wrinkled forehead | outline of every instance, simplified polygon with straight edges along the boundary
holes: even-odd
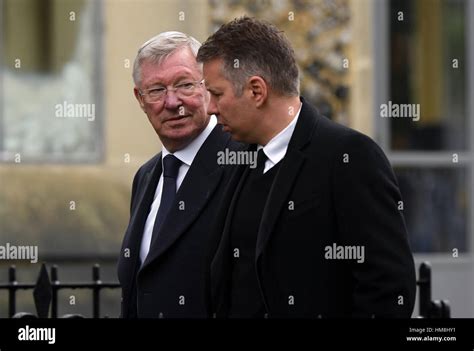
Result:
[[[202,65],[196,62],[195,57],[189,49],[184,48],[174,52],[158,61],[149,59],[145,59],[141,64],[142,83],[144,86],[157,83],[164,84],[173,84],[176,80],[189,78],[195,80],[199,80],[202,76]]]

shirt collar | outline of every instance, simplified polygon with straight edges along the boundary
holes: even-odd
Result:
[[[264,146],[258,145],[257,150],[263,148],[264,152],[268,159],[266,165],[265,170],[278,163],[285,156],[288,146],[296,125],[302,106],[302,102],[298,111],[296,115],[290,123],[280,132],[275,136]],[[268,165],[268,161],[271,163]]]
[[[192,163],[197,153],[207,138],[211,133],[214,128],[217,124],[217,119],[215,115],[211,115],[208,124],[204,130],[188,145],[184,148],[173,153],[173,155],[186,165],[191,166]],[[172,153],[163,146],[162,149],[162,159],[167,155]]]

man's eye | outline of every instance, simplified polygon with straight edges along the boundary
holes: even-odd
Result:
[[[148,94],[152,96],[157,95],[163,94],[162,93],[166,90],[163,88],[153,88],[148,91]]]
[[[190,82],[184,82],[186,83],[179,84],[177,87],[177,88],[188,89],[192,89],[194,87],[194,83]]]

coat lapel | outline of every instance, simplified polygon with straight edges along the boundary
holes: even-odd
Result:
[[[221,239],[214,257],[211,262],[210,273],[211,295],[211,314],[218,310],[221,314],[223,309],[227,306],[228,289],[230,288],[230,274],[232,254],[230,233],[230,229],[233,215],[238,197],[234,195],[240,192],[249,171],[249,167],[243,166],[238,166],[232,176],[226,189],[227,196],[219,213],[218,217],[224,216],[225,220],[222,228],[222,235],[219,235]],[[256,150],[255,145],[249,147],[248,151]],[[214,229],[219,231],[220,227]]]
[[[129,226],[124,241],[122,248],[120,262],[124,265],[118,269],[119,271],[129,276],[124,278],[122,284],[126,283],[127,287],[131,287],[133,282],[132,281],[139,259],[139,252],[144,226],[156,189],[162,171],[161,152],[158,157],[155,166],[148,172],[144,175],[143,184],[140,184],[137,190],[139,193],[137,194],[138,198],[132,213]],[[124,257],[124,249],[129,249],[130,257]]]
[[[258,232],[256,248],[256,259],[257,261],[266,245],[275,225],[281,211],[286,206],[288,206],[287,200],[289,196],[298,175],[300,169],[304,162],[305,157],[301,152],[293,150],[288,150],[276,175],[268,196],[263,212]]]
[[[213,172],[209,174],[204,174],[197,167],[191,176],[193,181],[189,182],[183,183],[179,190],[174,204],[167,216],[160,231],[151,244],[149,253],[142,267],[142,269],[155,260],[167,250],[189,227],[195,220],[203,209],[219,183],[222,173],[222,169],[217,169]],[[184,206],[184,210],[180,210],[180,206]]]

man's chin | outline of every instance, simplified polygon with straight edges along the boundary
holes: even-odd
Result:
[[[240,143],[251,144],[256,144],[259,142],[252,138],[251,138],[247,135],[243,135],[235,132],[235,130],[229,132],[230,135],[232,140]]]
[[[168,131],[165,133],[160,133],[158,134],[161,141],[168,151],[174,152],[180,150],[184,148],[189,144],[199,135],[201,131],[197,130],[191,130],[183,128],[181,129],[176,129]]]
[[[232,132],[232,131],[228,132],[230,133],[232,140],[239,142],[244,142],[246,141],[242,139],[238,134]]]

